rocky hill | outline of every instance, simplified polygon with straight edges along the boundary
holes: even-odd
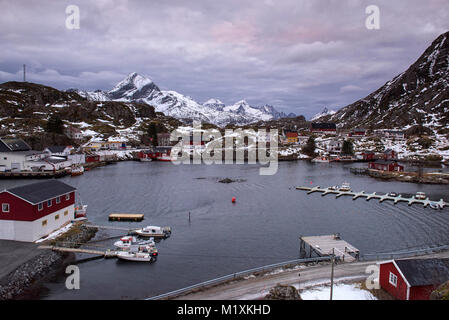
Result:
[[[138,142],[141,134],[146,130],[146,125],[151,121],[160,122],[167,130],[181,124],[178,120],[164,115],[155,111],[153,107],[143,103],[110,101],[91,101],[73,91],[64,92],[50,87],[38,84],[25,82],[7,82],[0,85],[0,135],[5,136],[20,136],[28,138],[45,135],[45,127],[50,116],[56,115],[65,122],[81,129],[86,138],[91,137],[106,138],[115,137]]]
[[[420,125],[430,128],[436,133],[445,134],[449,133],[449,31],[437,38],[425,51],[417,61],[404,72],[400,74],[377,90],[366,97],[341,109],[333,114],[328,114],[318,117],[315,121],[335,122],[340,127],[350,128],[360,126],[368,128],[409,128],[416,125]]]

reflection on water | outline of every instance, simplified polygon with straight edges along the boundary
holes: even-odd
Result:
[[[384,203],[342,197],[337,199],[331,195],[310,194],[293,188],[299,185],[340,185],[345,181],[351,182],[352,190],[370,192],[396,192],[410,195],[423,190],[432,200],[449,199],[449,186],[443,186],[381,181],[348,172],[351,164],[312,164],[305,162],[280,162],[277,175],[260,177],[258,165],[177,165],[153,162],[123,162],[93,170],[79,177],[66,177],[61,180],[78,188],[84,203],[88,205],[88,219],[97,224],[138,227],[148,225],[172,226],[172,237],[158,243],[159,256],[157,263],[124,263],[113,259],[88,261],[80,264],[81,289],[69,291],[64,286],[65,279],[62,274],[55,282],[47,283],[40,296],[49,299],[132,299],[151,296],[245,269],[297,258],[299,251],[299,236],[340,233],[344,239],[365,253],[381,252],[449,243],[449,209],[438,211],[415,205]],[[145,220],[140,223],[108,222],[107,216],[112,212],[145,213]],[[117,231],[102,230],[97,233],[96,240],[122,234]],[[0,186],[8,187],[31,182],[22,180],[7,181],[0,181]],[[218,183],[221,178],[239,179],[233,183]],[[96,243],[111,248],[114,239]],[[232,197],[236,197],[236,203],[231,202]],[[88,257],[80,254],[79,259]]]

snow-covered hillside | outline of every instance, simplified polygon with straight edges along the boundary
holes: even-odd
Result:
[[[199,103],[190,97],[183,95],[175,91],[168,91],[160,90],[158,86],[149,78],[133,72],[117,84],[114,88],[109,91],[94,91],[96,92],[76,91],[82,96],[93,101],[104,101],[108,100],[126,102],[142,102],[154,106],[156,111],[188,122],[194,120],[212,123],[219,126],[224,126],[228,124],[243,125],[263,120],[263,121],[288,117],[294,117],[294,114],[287,114],[277,111],[274,107],[266,105],[261,107],[256,107],[250,106],[244,99],[228,107],[218,99],[210,99],[203,104]]]

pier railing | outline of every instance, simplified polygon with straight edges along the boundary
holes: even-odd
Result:
[[[322,257],[318,257],[292,260],[251,269],[231,274],[203,282],[180,289],[176,290],[163,294],[147,298],[147,300],[157,300],[176,296],[187,293],[192,290],[199,289],[215,285],[229,281],[234,280],[259,272],[266,272],[271,271],[274,269],[303,263],[307,263],[324,261],[328,261],[333,258],[330,256],[324,256]]]

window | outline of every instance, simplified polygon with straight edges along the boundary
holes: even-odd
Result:
[[[44,220],[43,219],[42,224],[43,227],[47,225],[47,220]]]
[[[43,209],[43,203],[39,203],[38,206],[38,211],[44,210]]]
[[[390,271],[389,279],[389,283],[396,287],[397,285],[397,276],[391,272]]]
[[[55,216],[55,220],[58,220],[59,218],[59,214]]]
[[[52,206],[52,200],[48,200],[47,202],[47,206],[50,207]]]
[[[61,198],[59,197],[57,197],[56,200],[56,204],[59,204],[61,202]]]
[[[10,212],[10,207],[9,203],[2,203],[2,212],[6,213]]]
[[[64,211],[64,216],[67,216],[68,214],[68,210]]]
[[[70,194],[66,194],[65,198],[66,200],[70,200]]]

